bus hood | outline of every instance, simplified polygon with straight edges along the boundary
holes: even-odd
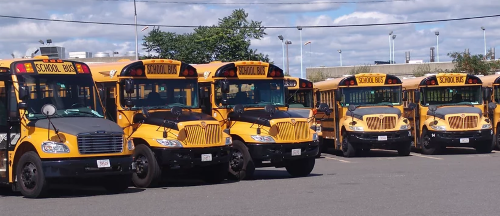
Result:
[[[428,111],[427,114],[429,116],[434,116],[438,118],[445,119],[445,116],[449,114],[453,114],[466,113],[478,114],[480,117],[482,114],[482,110],[476,107],[440,107],[442,108],[438,108],[433,115],[431,111]]]
[[[91,133],[99,131],[109,132],[114,133],[123,133],[123,129],[118,125],[116,123],[106,119],[100,118],[78,117],[63,117],[59,118],[51,118],[52,124],[61,132],[73,135],[77,135],[81,133]],[[38,120],[29,121],[28,126],[41,128],[48,129],[53,129],[52,125],[49,125],[49,119],[40,119]]]
[[[150,112],[149,117],[145,119],[144,123],[158,126],[162,125],[170,129],[179,130],[178,126],[177,124],[181,122],[206,120],[204,121],[216,121],[216,119],[211,116],[206,114],[186,111],[183,111],[180,116],[175,115],[169,111],[159,111],[157,112]],[[168,120],[163,124],[164,120]],[[143,114],[139,113],[138,116]]]
[[[398,119],[401,115],[401,111],[399,109],[391,107],[364,107],[362,108],[358,108],[352,112],[351,111],[347,111],[346,114],[346,116],[350,116],[349,117],[353,115],[355,118],[362,119],[365,115],[384,114],[394,114],[398,115]]]
[[[270,127],[270,123],[269,121],[273,119],[294,118],[306,118],[308,117],[303,117],[300,115],[296,113],[288,111],[282,111],[276,110],[274,114],[271,115],[268,113],[263,109],[259,109],[257,110],[248,110],[244,111],[241,115],[237,115],[236,113],[232,112],[229,113],[228,116],[231,120],[232,121],[240,121],[244,122],[253,123]]]
[[[311,110],[307,109],[289,109],[288,111],[289,113],[293,113],[298,115],[302,117],[303,118],[309,118],[309,117]]]

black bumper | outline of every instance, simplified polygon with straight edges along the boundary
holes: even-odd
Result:
[[[449,147],[474,147],[475,144],[486,142],[491,143],[493,136],[492,129],[487,129],[485,130],[474,131],[446,132],[428,131],[431,142],[436,143]],[[468,143],[460,140],[468,139]]]
[[[66,177],[71,178],[75,177],[79,178],[94,177],[98,177],[114,175],[130,174],[135,171],[135,166],[132,166],[133,162],[132,156],[118,156],[120,157],[112,156],[114,157],[90,158],[68,159],[54,160],[54,159],[42,161],[42,168],[44,172],[45,177],[49,178]],[[110,168],[98,168],[97,160],[104,160],[108,159],[110,163]]]
[[[290,160],[306,158],[315,157],[319,150],[319,142],[314,140],[313,142],[309,142],[289,144],[263,144],[247,143],[248,150],[255,164],[258,165],[263,161],[280,162],[286,160]],[[292,156],[292,149],[300,149],[300,155],[296,155]]]
[[[411,142],[411,136],[409,130],[398,130],[400,131],[380,132],[347,132],[348,139],[351,144],[355,145],[368,145],[375,148],[381,148],[394,146],[396,144],[407,144]]]
[[[205,166],[222,163],[228,162],[230,153],[231,146],[223,146],[221,147],[195,148],[183,148],[179,149],[159,148],[152,148],[152,150],[155,154],[158,162],[161,166],[167,167],[167,166],[173,169],[186,168],[191,168],[197,166]],[[212,154],[212,161],[202,161],[202,154]]]

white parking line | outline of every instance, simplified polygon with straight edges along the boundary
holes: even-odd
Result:
[[[345,163],[352,163],[349,161],[340,159],[331,157],[324,156],[325,159],[329,159],[339,161]]]
[[[430,156],[426,156],[419,154],[412,154],[410,155],[419,157],[432,159],[439,160],[443,160],[443,158],[434,157]]]

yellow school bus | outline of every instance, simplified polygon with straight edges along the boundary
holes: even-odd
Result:
[[[289,106],[288,112],[294,113],[308,119],[309,125],[311,129],[315,130],[318,135],[319,139],[319,149],[317,157],[319,157],[324,148],[322,148],[321,128],[321,124],[317,122],[315,117],[317,113],[317,107],[319,104],[314,104],[314,91],[313,82],[308,80],[296,77],[284,77],[284,86],[287,87],[287,92],[286,96],[287,102],[288,108]]]
[[[371,148],[379,148],[384,149],[397,150],[399,155],[406,156],[410,154],[411,150],[410,125],[408,119],[403,117],[403,100],[401,80],[395,76],[379,73],[362,73],[354,75],[350,75],[340,78],[318,82],[314,84],[318,91],[320,101],[326,103],[334,109],[331,117],[321,121],[322,127],[323,142],[326,148],[330,147],[336,150],[341,150],[345,157],[350,157],[369,152]],[[319,111],[317,115],[321,115]]]
[[[500,149],[500,108],[496,106],[500,101],[500,76],[496,74],[494,75],[484,76],[480,78],[482,80],[483,92],[485,107],[484,109],[488,118],[486,121],[491,121],[492,128],[494,133],[492,147],[492,149]]]
[[[11,184],[15,190],[19,190],[25,197],[42,197],[47,195],[48,187],[53,184],[72,182],[68,180],[83,180],[87,182],[89,178],[96,180],[111,192],[119,192],[125,190],[129,186],[134,169],[133,160],[131,156],[133,148],[125,142],[123,130],[115,123],[103,118],[101,105],[96,95],[96,91],[89,68],[86,64],[81,62],[51,59],[45,56],[34,59],[18,59],[0,60],[0,135],[2,139],[0,146],[0,184]]]
[[[113,120],[124,129],[125,134],[132,140],[135,146],[134,158],[138,168],[131,181],[138,187],[152,187],[157,185],[165,174],[175,172],[194,172],[201,175],[202,179],[209,183],[219,183],[226,178],[228,171],[229,152],[232,142],[231,137],[224,133],[217,120],[210,116],[202,113],[199,105],[198,88],[198,75],[196,69],[188,64],[178,61],[166,59],[147,59],[149,60],[95,64],[90,65],[97,87],[102,90],[101,96],[105,109],[106,118]]]
[[[484,153],[492,152],[492,146],[493,132],[490,120],[484,116],[484,108],[482,86],[482,80],[476,76],[463,73],[440,73],[438,74],[404,80],[403,85],[404,90],[408,92],[408,101],[405,114],[411,120],[413,130],[415,147],[420,150],[425,154],[437,154],[443,152],[446,147],[474,147],[477,152]]]
[[[284,167],[293,176],[308,176],[315,166],[315,157],[318,152],[317,134],[309,128],[309,124],[307,118],[286,111],[284,79],[283,70],[272,64],[255,61],[238,61],[234,62],[215,62],[207,64],[193,65],[198,70],[203,112],[211,115],[220,121],[226,133],[231,135],[233,141],[232,158],[230,162],[230,176],[240,179],[248,179],[252,178],[256,167]]]

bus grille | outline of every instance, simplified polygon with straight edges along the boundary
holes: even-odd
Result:
[[[185,129],[187,133],[187,137],[185,142],[189,145],[207,145],[220,144],[222,141],[222,131],[220,125],[216,124],[207,124],[205,129],[200,125],[190,125],[185,127],[184,130]]]
[[[394,116],[385,116],[381,119],[378,117],[367,117],[366,120],[367,125],[370,130],[381,130],[394,129],[396,125],[396,120],[398,119]]]
[[[122,152],[123,148],[123,134],[81,134],[77,136],[78,147],[80,154],[93,154],[114,153],[118,153]]]
[[[281,122],[276,124],[278,128],[279,134],[278,132],[278,137],[280,140],[287,141],[293,141],[301,139],[308,139],[309,137],[309,127],[307,122],[303,121],[297,121],[294,126],[292,123],[288,122]]]
[[[469,129],[476,128],[478,123],[478,117],[476,116],[466,116],[463,118],[460,116],[452,116],[448,118],[448,120],[449,124],[452,129]]]

